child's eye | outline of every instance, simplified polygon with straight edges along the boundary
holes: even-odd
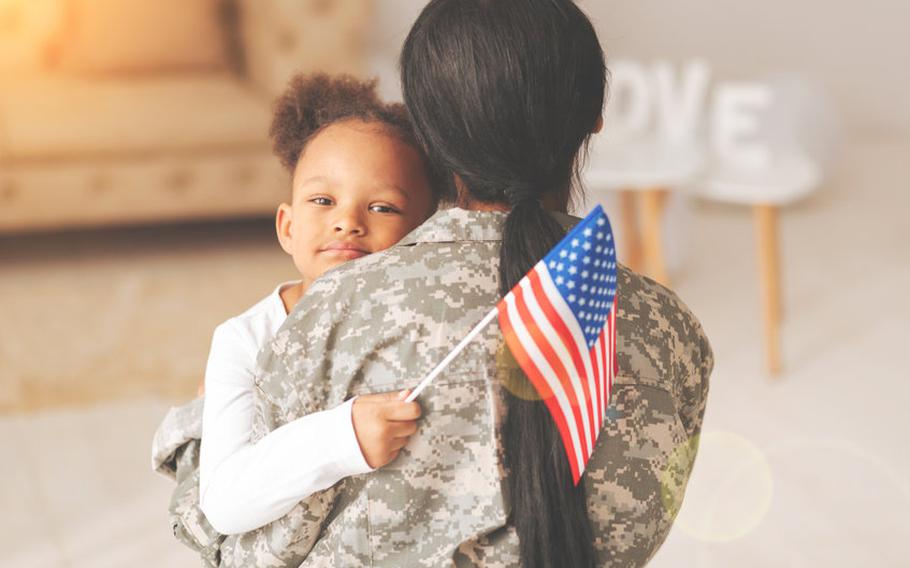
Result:
[[[332,202],[329,198],[321,197],[318,197],[311,199],[310,202],[319,205],[327,206],[332,204]]]
[[[392,207],[385,205],[372,205],[369,210],[379,213],[398,213],[398,210]]]

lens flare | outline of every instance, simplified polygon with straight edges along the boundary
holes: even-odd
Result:
[[[766,457],[755,445],[740,435],[731,432],[713,431],[701,433],[700,439],[693,438],[682,444],[673,452],[662,477],[662,498],[669,515],[675,515],[681,504],[681,472],[686,471],[698,448],[698,463],[686,490],[686,507],[680,511],[675,523],[681,531],[702,542],[727,542],[738,539],[754,530],[766,515],[770,507],[774,487],[771,470]]]

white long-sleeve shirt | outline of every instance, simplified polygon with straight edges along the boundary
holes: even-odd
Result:
[[[289,512],[298,502],[313,493],[331,486],[342,478],[371,471],[363,456],[354,432],[351,413],[353,398],[332,409],[311,414],[276,429],[254,444],[249,441],[252,427],[255,364],[258,352],[275,334],[287,317],[279,292],[293,281],[278,286],[274,292],[242,314],[219,325],[215,330],[205,375],[205,393],[200,461],[200,506],[211,525],[223,535],[250,531],[277,519]]]

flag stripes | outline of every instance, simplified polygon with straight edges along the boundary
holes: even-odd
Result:
[[[616,298],[608,321],[593,347],[588,350],[580,327],[563,299],[556,291],[545,263],[539,262],[499,306],[499,320],[508,346],[547,406],[556,423],[568,456],[573,478],[576,484],[593,450],[595,441],[602,427],[610,394],[614,369],[611,347],[616,344],[614,330]]]

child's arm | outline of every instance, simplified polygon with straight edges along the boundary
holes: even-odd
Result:
[[[394,394],[365,396],[350,400],[332,409],[307,415],[276,429],[254,444],[250,443],[254,395],[253,374],[255,351],[242,348],[243,342],[230,327],[220,326],[216,331],[207,368],[200,473],[200,507],[214,528],[225,535],[253,530],[286,514],[297,503],[311,494],[331,486],[344,477],[368,472],[391,461],[416,429],[419,406],[399,400]]]

